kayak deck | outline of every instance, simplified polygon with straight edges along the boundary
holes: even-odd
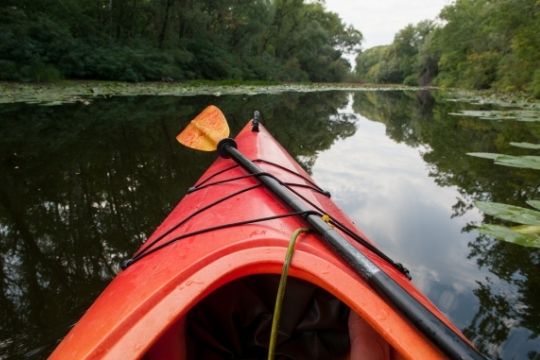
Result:
[[[240,330],[226,330],[216,322],[202,327],[208,319],[221,317],[225,324],[231,324],[231,313],[244,318],[252,316],[257,303],[238,303],[236,307],[225,307],[225,301],[239,301],[247,296],[240,291],[228,291],[245,295],[233,297],[220,295],[232,286],[246,288],[245,282],[272,282],[280,272],[290,236],[297,228],[306,226],[301,216],[295,216],[252,176],[228,159],[219,158],[205,173],[134,256],[135,261],[115,278],[61,343],[52,355],[52,359],[69,358],[185,358],[187,349],[201,348],[200,338],[192,339],[196,335],[208,340],[216,336],[210,327],[214,326],[230,337],[225,345],[212,341],[224,359],[232,344],[238,345]],[[325,295],[340,313],[331,323],[331,316],[321,317],[316,321],[312,320],[313,329],[324,329],[327,325],[341,334],[348,344],[358,341],[347,326],[350,312],[370,327],[394,352],[404,358],[445,358],[441,351],[336,256],[315,234],[310,233],[299,238],[289,274],[295,283]],[[323,192],[315,186],[309,176],[261,125],[259,132],[252,132],[249,123],[236,138],[239,149],[268,173],[298,192],[304,199],[360,236],[366,238]],[[410,282],[400,271],[346,234],[342,235],[421,303],[455,331],[460,332]],[[273,287],[269,285],[261,288],[250,297],[266,303],[272,301]],[[305,324],[313,310],[296,309],[308,318],[298,316],[297,324]],[[195,320],[201,309],[209,310]],[[296,349],[309,345],[309,339]],[[268,316],[262,309],[258,317]],[[242,225],[220,227],[237,223]],[[204,304],[217,303],[214,307]]]

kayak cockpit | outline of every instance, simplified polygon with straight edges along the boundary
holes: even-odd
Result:
[[[279,275],[253,275],[236,280],[217,289],[191,309],[186,316],[175,323],[157,340],[144,357],[148,360],[159,359],[262,359],[267,358],[273,310],[279,279]],[[363,347],[361,359],[390,359],[393,352],[388,344],[357,316],[351,314],[350,308],[325,290],[306,281],[289,277],[281,318],[276,349],[276,359],[351,359],[351,344]]]

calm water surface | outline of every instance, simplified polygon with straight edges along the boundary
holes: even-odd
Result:
[[[441,93],[388,91],[364,92],[287,93],[274,95],[203,97],[125,97],[93,100],[89,106],[80,103],[49,107],[23,104],[0,105],[0,358],[45,358],[119,269],[119,265],[160,222],[216,156],[186,150],[175,143],[175,134],[208,103],[216,104],[227,114],[234,134],[238,131],[256,108],[261,111],[267,127],[350,216],[383,250],[410,269],[415,284],[472,339],[481,350],[493,358],[540,359],[540,251],[505,243],[478,234],[473,227],[483,221],[483,215],[474,208],[473,201],[483,199],[525,206],[525,199],[540,199],[540,172],[496,166],[490,161],[466,156],[466,152],[501,152],[524,155],[528,151],[510,147],[509,141],[540,143],[540,123],[498,122],[448,115],[460,109],[489,109],[493,106],[453,102]]]

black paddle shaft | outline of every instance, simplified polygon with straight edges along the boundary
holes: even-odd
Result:
[[[397,308],[428,338],[442,350],[445,354],[454,359],[486,359],[474,347],[458,335],[423,305],[414,298],[397,283],[335,230],[332,226],[315,214],[308,214],[305,219],[322,237],[327,244],[353,269],[377,291]],[[274,177],[270,176],[240,152],[236,147],[236,143],[231,139],[225,139],[220,142],[218,149],[221,156],[230,157],[251,174],[255,175],[265,186],[294,211],[301,212],[308,212],[312,210],[291,191]]]

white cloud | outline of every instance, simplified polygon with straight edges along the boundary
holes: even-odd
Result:
[[[364,49],[374,46],[388,44],[392,42],[394,36],[397,32],[408,24],[417,22],[427,19],[435,19],[443,7],[450,4],[453,0],[377,0],[373,1],[351,0],[326,0],[326,8],[331,11],[335,12],[348,24],[352,25],[363,33],[364,37],[363,46]]]
[[[481,222],[482,216],[478,211],[469,211],[462,216],[452,217],[452,209],[460,195],[456,186],[441,187],[429,173],[427,164],[417,148],[395,141],[387,135],[388,130],[384,123],[371,121],[357,113],[356,132],[350,137],[336,141],[331,148],[319,154],[312,170],[315,181],[332,194],[332,198],[367,236],[373,240],[387,255],[404,264],[411,270],[415,284],[444,311],[451,312],[458,319],[463,303],[476,303],[471,297],[472,292],[477,286],[476,282],[484,279],[486,272],[479,270],[475,259],[469,259],[470,249],[468,244],[476,239],[476,232],[462,232],[466,224]],[[354,112],[351,101],[344,111]]]

